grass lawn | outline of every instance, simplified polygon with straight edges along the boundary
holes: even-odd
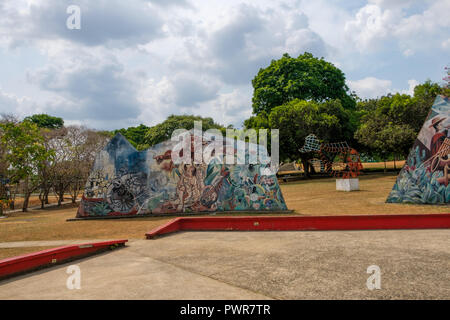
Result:
[[[450,213],[449,207],[445,205],[424,205],[402,204],[392,204],[384,203],[395,182],[397,175],[394,173],[378,173],[376,174],[369,174],[360,176],[360,191],[348,192],[336,191],[335,186],[335,179],[330,178],[310,180],[303,180],[285,183],[281,184],[282,191],[286,201],[288,208],[296,211],[296,213],[307,215],[347,215],[370,214],[415,214],[438,213]]]
[[[376,174],[364,175],[360,177],[360,191],[352,192],[339,192],[335,190],[335,178],[325,178],[290,182],[281,184],[282,191],[289,209],[295,210],[294,214],[309,215],[345,215],[368,214],[409,214],[432,213],[446,213],[450,211],[448,206],[414,205],[400,204],[388,204],[384,202],[396,179],[396,175],[392,173],[384,174]],[[77,208],[72,205],[66,205],[65,207],[31,211],[27,213],[16,213],[12,216],[5,219],[0,219],[0,242],[43,240],[101,239],[143,239],[146,232],[168,221],[174,217],[164,217],[129,219],[99,220],[91,220],[67,222],[66,219],[75,217]],[[0,249],[1,252],[8,249]]]

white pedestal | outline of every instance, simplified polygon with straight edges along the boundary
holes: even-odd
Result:
[[[349,179],[336,179],[336,190],[339,191],[354,191],[359,190],[359,179],[357,178],[353,178]]]

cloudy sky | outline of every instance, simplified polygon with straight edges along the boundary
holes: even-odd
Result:
[[[364,99],[392,92],[411,92],[414,85],[429,79],[441,83],[445,66],[450,65],[450,0],[327,0],[304,1],[226,0],[0,0],[0,113],[13,113],[21,117],[36,113],[45,113],[63,117],[68,124],[81,124],[100,129],[113,129],[140,124],[153,125],[163,120],[170,114],[193,114],[213,117],[218,123],[239,126],[251,115],[252,79],[261,67],[265,67],[286,52],[295,57],[306,51],[335,63],[346,75],[348,86]],[[81,30],[70,30],[66,27],[67,7],[74,4],[81,8]]]

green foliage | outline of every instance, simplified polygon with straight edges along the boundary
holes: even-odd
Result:
[[[391,154],[397,154],[406,157],[426,118],[437,95],[442,93],[442,89],[439,84],[428,81],[415,87],[413,97],[406,94],[398,94],[384,96],[378,99],[372,99],[359,102],[357,108],[361,118],[361,124],[355,134],[355,138],[363,145],[372,151],[386,155]]]
[[[148,147],[145,136],[150,128],[142,124],[138,125],[140,126],[134,127],[130,127],[126,129],[121,129],[113,131],[114,135],[120,132],[137,150],[141,151],[147,149]]]
[[[2,133],[0,136],[0,146],[9,152],[6,153],[5,160],[11,165],[8,169],[16,181],[29,177],[36,176],[38,171],[45,165],[45,162],[50,160],[54,153],[53,151],[48,151],[44,145],[44,139],[37,125],[29,121],[25,121],[18,123],[7,122],[5,123],[0,123],[0,129]]]
[[[200,116],[186,115],[171,115],[163,122],[159,124],[149,128],[145,136],[145,142],[149,147],[154,145],[170,139],[173,131],[177,129],[183,129],[190,130],[194,128],[194,121],[202,121],[202,130],[205,131],[209,129],[217,129],[221,130],[223,134],[226,134],[226,128],[214,122],[212,118],[204,118]]]
[[[270,128],[276,128],[280,130],[280,160],[301,158],[307,156],[300,153],[299,149],[303,146],[305,137],[309,134],[313,133],[325,140],[332,141],[343,135],[345,123],[340,120],[346,118],[346,113],[339,100],[328,101],[323,103],[296,99],[273,109],[268,118],[268,123]]]
[[[39,128],[56,129],[62,128],[64,124],[64,120],[62,118],[56,117],[51,116],[46,114],[36,114],[25,118],[24,121],[29,122],[36,124]]]
[[[276,107],[287,103],[295,99],[306,100],[312,100],[318,102],[335,99],[340,99],[343,106],[347,109],[353,109],[356,104],[354,97],[348,94],[348,88],[345,83],[345,78],[344,73],[332,64],[326,61],[323,58],[319,59],[307,52],[295,58],[291,58],[288,54],[284,54],[282,58],[278,60],[272,60],[271,65],[264,69],[260,69],[258,73],[252,81],[254,90],[253,97],[253,113],[258,115],[264,112],[269,115],[271,110]]]

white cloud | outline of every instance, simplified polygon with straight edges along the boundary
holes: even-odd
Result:
[[[0,87],[0,114],[13,114],[22,117],[29,114],[33,111],[39,111],[36,106],[29,97],[19,97],[13,94],[4,91]]]
[[[355,91],[357,95],[361,98],[376,98],[388,94],[391,90],[392,81],[388,80],[378,79],[374,77],[368,77],[355,81],[347,81],[350,90]]]
[[[406,90],[402,90],[399,92],[413,96],[414,94],[414,88],[421,83],[418,81],[414,79],[410,79],[409,81],[408,79],[408,84],[409,88]]]
[[[448,12],[450,12],[450,0],[434,1],[422,13],[410,14],[408,10],[413,5],[422,5],[424,3],[407,1],[384,1],[374,0],[358,10],[353,19],[346,22],[345,29],[348,39],[352,41],[361,52],[368,52],[382,49],[385,45],[390,46],[395,45],[404,52],[406,56],[410,55],[412,52],[420,50],[428,50],[431,44],[437,41],[448,35],[450,24],[448,17]]]
[[[237,85],[248,84],[261,67],[267,66],[272,59],[281,57],[286,52],[293,56],[297,56],[306,50],[318,56],[326,56],[327,47],[319,35],[308,28],[308,21],[305,15],[299,10],[287,10],[278,8],[277,10],[264,10],[252,5],[241,4],[226,11],[226,17],[212,27],[208,26],[198,29],[198,38],[187,38],[183,43],[183,49],[177,54],[172,57],[171,65],[175,68],[190,68],[196,72],[203,72],[218,76],[224,83]]]
[[[450,48],[450,38],[449,38],[445,40],[444,40],[441,45],[442,47],[443,48],[449,50]]]
[[[66,26],[66,21],[69,16],[66,12],[68,6],[74,4],[72,0],[49,0],[43,1],[29,2],[25,10],[8,5],[0,6],[0,38],[7,39],[10,46],[15,47],[46,40],[64,39],[89,46],[107,45],[112,46],[129,46],[146,43],[164,35],[162,28],[164,23],[157,7],[151,6],[140,0],[130,0],[125,2],[118,0],[98,0],[94,1],[84,0],[79,0],[75,3],[80,7],[81,15],[81,30],[69,30]]]
[[[79,118],[88,119],[101,119],[106,122],[113,120],[136,118],[140,112],[140,106],[136,97],[136,87],[142,74],[129,72],[112,55],[108,58],[98,59],[94,55],[80,52],[77,56],[71,56],[71,60],[65,60],[62,56],[43,67],[28,74],[28,78],[30,82],[55,95],[56,99],[49,102],[48,107],[54,114],[73,120]]]
[[[367,99],[376,98],[386,95],[390,93],[396,93],[407,94],[413,96],[414,94],[414,87],[421,83],[414,79],[410,79],[407,81],[408,85],[408,89],[398,89],[392,88],[392,80],[379,79],[374,77],[367,77],[362,79],[354,81],[347,81],[349,87],[351,91],[355,91],[358,96],[363,99]]]
[[[447,54],[450,48],[448,12],[450,1],[406,1],[370,0],[364,3],[322,0],[313,1],[287,0],[282,2],[241,0],[220,1],[182,0],[131,0],[126,2],[118,0],[16,0],[5,0],[0,3],[0,68],[7,71],[0,74],[0,112],[13,109],[22,116],[38,112],[44,112],[64,117],[67,123],[81,123],[100,128],[112,129],[142,123],[155,124],[165,119],[168,115],[188,113],[213,117],[218,123],[239,125],[251,114],[252,80],[259,70],[286,52],[295,57],[306,51],[332,62],[347,74],[349,86],[362,97],[375,97],[391,92],[410,92],[415,84],[428,78],[439,81],[443,76],[429,73],[447,62]],[[68,2],[80,4],[82,11],[82,30],[78,34],[65,29],[66,9]],[[32,52],[39,52],[34,61]]]
[[[383,10],[379,5],[369,4],[359,10],[356,14],[354,19],[346,23],[345,30],[348,36],[353,40],[360,51],[371,50],[375,49],[379,41],[391,35],[393,29],[396,22],[400,17],[400,13],[399,9],[389,9]]]
[[[414,50],[408,49],[407,49],[403,51],[403,55],[407,57],[414,55]]]

